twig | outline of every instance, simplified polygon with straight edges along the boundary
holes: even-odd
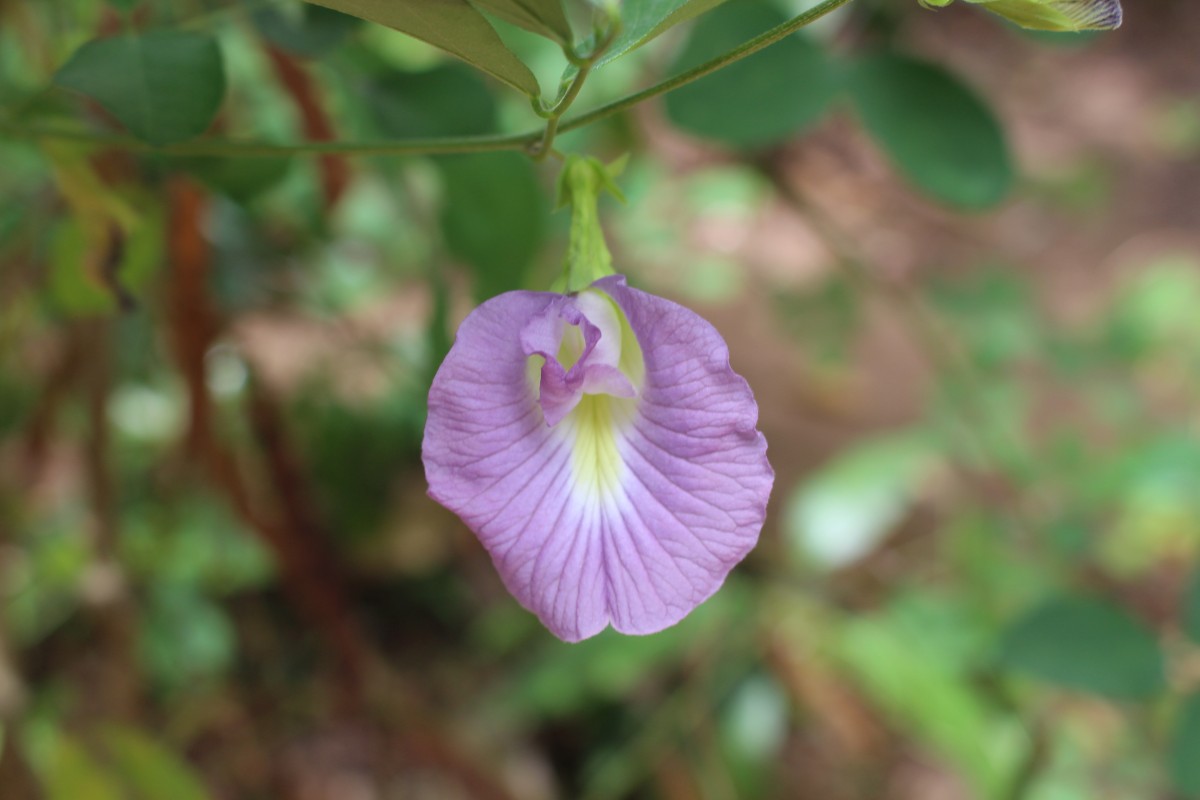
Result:
[[[217,311],[212,307],[207,282],[210,254],[200,226],[205,200],[199,188],[179,177],[170,186],[171,207],[169,241],[172,268],[167,305],[170,314],[176,360],[187,384],[191,407],[186,446],[190,455],[199,457],[214,485],[225,493],[231,505],[272,552],[280,568],[285,589],[333,653],[350,700],[357,700],[359,679],[370,648],[359,633],[331,549],[315,519],[315,512],[296,497],[304,494],[297,464],[285,447],[278,411],[261,387],[253,388],[247,413],[264,453],[266,480],[273,489],[274,508],[260,508],[246,482],[245,471],[235,454],[219,442],[212,429],[212,409],[205,376],[205,357],[220,329]]]
[[[326,112],[314,82],[301,64],[293,57],[273,45],[265,44],[264,49],[279,79],[299,111],[304,133],[307,139],[320,142],[336,141],[336,132]],[[321,181],[326,213],[330,212],[336,205],[349,183],[350,175],[348,163],[342,155],[330,153],[319,156]]]

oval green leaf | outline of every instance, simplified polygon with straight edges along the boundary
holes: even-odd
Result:
[[[1116,699],[1148,699],[1165,689],[1164,659],[1153,631],[1122,609],[1105,601],[1085,598],[1059,597],[1050,600],[1016,621],[1002,637],[999,660],[1004,667],[1063,686]]]
[[[849,80],[853,101],[864,126],[898,168],[915,186],[935,199],[966,209],[985,209],[1004,199],[1013,182],[1013,167],[1003,130],[987,105],[954,75],[941,67],[898,54],[886,53],[869,57],[854,66]]]
[[[531,97],[540,96],[540,88],[534,75],[502,41],[488,20],[466,0],[306,0],[315,4],[395,29],[435,46],[467,62]]]
[[[213,36],[198,32],[161,30],[91,41],[80,47],[54,77],[55,84],[91,97],[111,113],[135,136],[153,145],[165,145],[190,139],[204,132],[212,122],[221,104],[225,89],[225,74],[220,50]]]
[[[760,147],[784,141],[819,120],[836,94],[839,85],[833,66],[820,45],[798,33],[742,60],[668,94],[665,99],[668,116],[680,127],[697,135],[740,147]],[[671,70],[677,74],[728,51],[786,20],[778,10],[760,3],[740,3],[722,7],[700,19]]]

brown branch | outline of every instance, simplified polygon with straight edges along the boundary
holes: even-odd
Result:
[[[361,677],[368,650],[349,611],[345,581],[331,543],[332,538],[322,521],[322,515],[312,502],[313,492],[299,458],[286,435],[280,406],[264,384],[251,380],[247,405],[250,426],[263,459],[268,482],[277,503],[285,537],[279,542],[281,562],[296,586],[302,588],[308,612],[334,648],[346,677],[356,684]]]
[[[300,116],[303,131],[307,140],[320,142],[337,140],[337,134],[326,112],[317,87],[305,68],[292,56],[270,44],[264,44],[264,48],[277,76],[295,105]],[[325,154],[319,157],[319,166],[326,212],[335,206],[347,187],[349,180],[349,165],[344,157],[336,154]]]
[[[205,374],[205,357],[221,330],[220,318],[209,297],[208,278],[211,256],[201,225],[206,196],[192,183],[180,177],[170,185],[169,250],[172,273],[168,282],[166,304],[176,360],[187,385],[190,408],[185,451],[203,465],[211,482],[226,495],[232,507],[270,549],[281,571],[284,587],[302,615],[310,622],[332,651],[351,695],[356,695],[358,681],[369,650],[355,624],[332,550],[316,510],[310,505],[301,465],[286,441],[276,403],[253,381],[247,410],[250,426],[263,453],[264,479],[273,503],[266,503],[250,489],[246,469],[234,452],[218,440],[213,429],[213,411]]]

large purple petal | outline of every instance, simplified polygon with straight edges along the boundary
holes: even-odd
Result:
[[[675,303],[626,286],[622,276],[614,276],[595,283],[618,303],[641,345],[646,374],[635,413],[618,446],[626,471],[621,487],[622,498],[607,558],[611,586],[609,612],[614,628],[627,633],[650,633],[674,624],[718,589],[730,570],[754,547],[762,526],[774,476],[767,459],[765,437],[756,430],[758,410],[748,383],[730,368],[728,348],[719,333],[699,315]]]
[[[622,390],[586,396],[560,420],[549,420],[538,401],[538,380],[527,355],[535,339],[544,340],[548,311],[556,316],[563,297],[546,293],[511,292],[484,303],[465,321],[431,388],[423,453],[431,496],[460,515],[489,551],[509,591],[559,637],[573,642],[600,632],[608,623],[626,633],[652,633],[675,623],[718,589],[730,569],[753,547],[762,524],[773,475],[765,455],[765,440],[756,430],[757,409],[747,384],[729,368],[726,344],[708,323],[679,305],[627,287],[616,277],[597,282],[623,312],[645,362],[635,397]],[[609,355],[597,354],[605,362],[590,367],[616,370]],[[592,297],[578,307],[600,314]],[[602,349],[612,353],[619,343],[611,340]],[[610,323],[607,335],[620,337]]]

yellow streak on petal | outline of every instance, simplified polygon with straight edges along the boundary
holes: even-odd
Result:
[[[624,466],[618,448],[619,434],[632,409],[632,400],[599,394],[585,396],[564,422],[569,425],[568,434],[572,441],[572,470],[576,491],[581,493],[582,499],[595,500],[612,497],[619,484]]]

